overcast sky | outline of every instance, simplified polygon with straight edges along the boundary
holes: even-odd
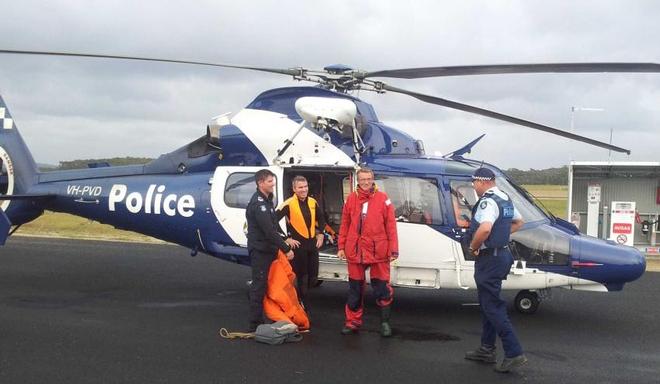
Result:
[[[660,3],[656,1],[339,1],[200,1],[178,2],[148,1],[1,1],[0,49],[41,50],[140,56],[287,68],[297,66],[317,69],[336,62],[365,70],[450,65],[562,62],[660,62]],[[246,71],[166,64],[87,59],[0,55],[0,91],[37,162],[55,164],[63,160],[124,156],[156,157],[203,135],[208,118],[228,111],[237,112],[263,90],[300,84],[285,76]],[[660,161],[660,74],[522,74],[411,80],[382,79],[388,84],[489,109],[569,131],[572,107],[599,108],[604,111],[575,111],[575,133],[608,142],[612,131],[614,144],[632,150],[632,156],[612,152],[610,160]],[[401,94],[376,95],[362,91],[358,96],[373,104],[382,122],[424,140],[428,153],[449,152],[486,133],[471,155],[505,168],[535,169],[566,165],[569,160],[608,160],[608,151],[529,129],[424,103]]]

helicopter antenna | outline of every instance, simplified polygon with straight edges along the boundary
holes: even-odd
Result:
[[[472,141],[464,146],[442,157],[445,158],[458,159],[464,157],[461,155],[463,155],[467,153],[471,153],[472,148],[486,135],[482,133],[482,135]]]

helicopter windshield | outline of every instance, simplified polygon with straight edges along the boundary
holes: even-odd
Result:
[[[535,222],[543,220],[548,220],[548,216],[526,196],[522,193],[520,189],[505,178],[500,176],[496,178],[496,183],[499,188],[509,196],[510,196],[515,207],[520,213],[524,221],[527,223]]]

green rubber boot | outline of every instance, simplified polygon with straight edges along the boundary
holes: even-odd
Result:
[[[392,335],[392,331],[391,327],[389,323],[391,312],[391,305],[388,306],[382,307],[381,308],[381,336],[384,337],[389,337]]]

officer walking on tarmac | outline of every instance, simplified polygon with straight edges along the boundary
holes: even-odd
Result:
[[[482,322],[481,345],[478,349],[465,353],[466,359],[490,363],[496,363],[496,336],[500,337],[505,354],[503,361],[494,368],[499,372],[507,372],[526,363],[527,361],[507,314],[506,302],[500,298],[502,282],[506,277],[513,263],[513,257],[508,247],[510,234],[518,230],[523,224],[520,214],[514,207],[509,196],[496,187],[494,171],[486,168],[478,168],[472,177],[474,189],[480,197],[473,209],[470,227],[471,239],[468,250],[475,258],[475,271],[474,276],[477,286]]]
[[[325,224],[323,211],[314,198],[308,196],[309,189],[307,179],[302,176],[295,176],[292,181],[293,196],[285,201],[277,211],[277,218],[287,217],[287,228],[291,238],[289,242],[294,249],[295,256],[292,265],[296,278],[296,288],[299,300],[306,308],[306,296],[309,288],[315,286],[318,277],[319,263],[319,249],[323,243],[324,238],[323,231]]]
[[[367,168],[362,168],[357,171],[358,189],[349,195],[344,205],[338,243],[338,258],[347,260],[349,280],[349,292],[345,308],[345,324],[340,333],[347,335],[356,333],[362,325],[363,305],[363,298],[365,287],[365,272],[369,268],[372,288],[381,312],[381,336],[386,337],[392,336],[392,332],[389,322],[394,293],[390,283],[390,262],[398,258],[398,238],[393,205],[387,195],[376,188],[373,171]]]
[[[290,261],[294,256],[291,246],[281,237],[273,204],[273,192],[275,185],[275,175],[267,169],[262,169],[255,174],[255,181],[257,185],[257,190],[252,197],[246,208],[247,229],[247,240],[248,250],[251,262],[252,278],[250,289],[250,308],[249,331],[254,332],[259,324],[264,323],[263,302],[267,287],[268,275],[271,264],[275,259],[280,248]]]

